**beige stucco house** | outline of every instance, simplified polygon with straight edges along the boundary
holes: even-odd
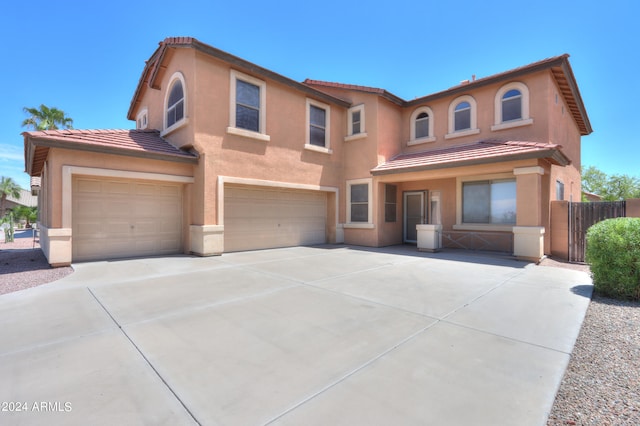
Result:
[[[204,256],[233,251],[323,243],[345,243],[370,247],[414,242],[419,249],[436,250],[443,246],[508,251],[521,258],[536,259],[549,252],[549,205],[553,199],[580,199],[580,139],[592,129],[566,54],[496,75],[466,82],[441,92],[407,101],[381,89],[313,80],[297,82],[191,38],[166,38],[145,64],[127,116],[136,123],[136,130],[67,130],[24,133],[26,169],[30,175],[40,177],[41,245],[51,265],[65,265],[76,261],[189,252]]]

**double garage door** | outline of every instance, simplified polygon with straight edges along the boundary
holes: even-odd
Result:
[[[155,255],[175,254],[182,251],[182,188],[180,184],[149,181],[95,178],[78,176],[73,179],[72,233],[73,261],[81,261]]]
[[[224,210],[224,252],[304,245],[322,244],[327,241],[326,231],[327,227],[327,193],[319,191],[294,190],[275,188],[225,185]]]

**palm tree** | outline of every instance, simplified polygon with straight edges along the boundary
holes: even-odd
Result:
[[[24,107],[23,111],[31,116],[22,122],[22,127],[27,127],[31,126],[34,130],[56,130],[60,128],[64,128],[73,129],[73,119],[66,116],[65,112],[55,107],[50,108],[43,104],[41,104],[39,108],[30,108]]]
[[[38,212],[37,207],[21,206],[17,206],[12,209],[15,219],[17,220],[26,219],[26,228],[31,228],[32,223],[37,221]]]
[[[21,190],[20,186],[10,177],[4,177],[4,176],[0,178],[0,218],[4,216],[5,210],[5,205],[7,197],[11,197],[16,199],[20,199]]]

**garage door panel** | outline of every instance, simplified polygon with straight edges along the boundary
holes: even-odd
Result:
[[[178,184],[161,183],[119,179],[105,179],[74,177],[73,184],[73,209],[72,213],[73,261],[79,261],[179,253],[182,246],[182,186]]]
[[[302,245],[320,244],[326,242],[326,224],[327,200],[326,193],[318,191],[303,191],[280,189],[225,186],[225,251],[233,251]]]

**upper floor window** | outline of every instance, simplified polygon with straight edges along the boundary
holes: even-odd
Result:
[[[227,131],[230,133],[254,138],[264,140],[270,140],[266,132],[266,82],[234,70],[230,71],[230,122]]]
[[[176,80],[171,87],[167,105],[167,127],[171,127],[176,123],[184,118],[184,94],[182,82],[180,80]]]
[[[479,133],[480,131],[477,127],[477,106],[474,98],[468,95],[458,97],[449,105],[449,124],[448,128],[449,132],[445,137],[447,139]]]
[[[168,86],[168,90],[165,95],[165,102],[166,108],[164,128],[165,133],[180,127],[186,122],[186,96],[185,83],[184,78],[180,72],[175,72],[171,78]]]
[[[529,116],[529,91],[525,84],[518,82],[511,82],[500,88],[496,94],[494,104],[495,111],[494,120],[494,124],[491,128],[493,131],[532,124],[533,120]]]
[[[420,107],[413,112],[410,119],[411,126],[410,131],[410,140],[407,145],[410,145],[431,142],[436,140],[433,129],[434,123],[432,110],[428,107]]]
[[[520,91],[516,89],[511,89],[502,96],[502,122],[510,121],[514,120],[518,120],[522,118],[522,95]]]
[[[454,131],[458,131],[467,130],[471,128],[471,106],[469,102],[464,101],[459,103],[455,108],[454,113]]]
[[[331,153],[330,146],[330,106],[310,99],[307,99],[307,106],[306,110],[307,122],[306,143],[304,148],[327,153]]]
[[[363,104],[349,108],[348,113],[348,118],[347,122],[348,128],[348,134],[345,138],[346,141],[367,137],[365,123],[365,109]]]
[[[138,113],[136,121],[136,128],[139,129],[146,129],[148,126],[148,112],[147,108],[145,108],[139,113]]]

